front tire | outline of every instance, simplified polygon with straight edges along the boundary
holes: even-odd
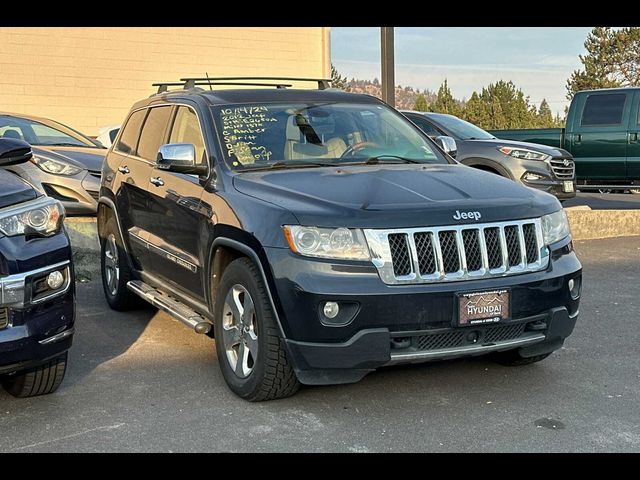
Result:
[[[43,364],[28,370],[10,375],[3,379],[2,384],[7,392],[16,397],[22,398],[48,394],[55,392],[60,385],[66,373],[67,359],[67,351],[61,355],[50,360]]]
[[[224,271],[216,293],[215,320],[215,336],[217,356],[224,379],[231,390],[240,397],[250,401],[260,401],[284,398],[296,393],[300,385],[286,354],[283,341],[279,334],[275,318],[261,274],[253,262],[247,258],[239,258],[231,263]]]
[[[112,309],[118,311],[126,311],[139,307],[143,301],[127,288],[127,283],[134,278],[126,257],[127,253],[124,249],[115,217],[111,216],[106,222],[104,232],[104,238],[101,238],[101,272],[103,288],[107,302]]]

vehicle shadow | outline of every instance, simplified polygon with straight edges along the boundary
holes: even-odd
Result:
[[[157,309],[141,301],[140,308],[126,312],[117,312],[111,309],[105,299],[99,274],[97,278],[85,283],[76,283],[76,314],[74,342],[70,352],[70,358],[67,374],[63,386],[69,387],[85,378],[99,366],[125,353],[141,336],[147,327],[150,321],[157,313]]]

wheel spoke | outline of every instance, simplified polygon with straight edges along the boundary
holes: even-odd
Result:
[[[245,338],[249,352],[250,352],[253,359],[254,363],[257,361],[258,347],[258,340],[257,336],[253,331],[249,331],[245,336]]]
[[[228,306],[231,312],[232,316],[231,325],[240,325],[242,316],[242,305],[238,297],[239,297],[240,292],[233,287],[229,292],[225,300],[226,305]]]
[[[240,342],[240,331],[238,327],[234,325],[229,328],[223,326],[223,340],[226,351],[230,349],[236,345]]]
[[[240,342],[238,350],[237,361],[235,367],[235,371],[236,375],[242,378],[246,376],[248,368],[247,362],[249,351],[245,346],[244,342]]]
[[[244,296],[243,308],[242,317],[242,324],[247,327],[251,326],[253,322],[253,317],[255,308],[253,301],[251,297],[247,292]]]

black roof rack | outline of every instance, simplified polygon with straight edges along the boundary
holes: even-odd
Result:
[[[329,88],[331,80],[327,79],[288,77],[259,77],[208,77],[186,78],[181,78],[179,82],[163,82],[153,83],[152,86],[158,86],[158,94],[168,91],[168,86],[181,86],[185,89],[190,89],[196,86],[207,86],[211,87],[217,85],[254,86],[264,86],[275,87],[279,89],[293,86],[287,83],[265,83],[262,81],[298,81],[317,82],[319,91]]]

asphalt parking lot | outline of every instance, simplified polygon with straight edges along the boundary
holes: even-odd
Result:
[[[56,395],[20,400],[0,391],[0,450],[5,452],[54,451],[100,452],[105,451],[290,451],[393,452],[426,451],[447,452],[538,451],[565,452],[638,451],[640,447],[640,364],[638,360],[638,329],[640,236],[579,242],[575,245],[584,266],[584,289],[579,324],[562,349],[541,363],[526,367],[502,367],[483,358],[382,369],[355,385],[303,388],[296,396],[280,401],[252,404],[235,397],[226,387],[219,371],[212,340],[192,333],[163,314],[150,309],[124,314],[112,312],[106,307],[98,277],[78,285],[77,333],[66,380]]]
[[[636,209],[640,208],[640,194],[634,194],[606,193],[602,194],[597,192],[578,192],[576,197],[568,200],[563,203],[563,207],[588,206],[592,209],[600,210],[621,209]]]

